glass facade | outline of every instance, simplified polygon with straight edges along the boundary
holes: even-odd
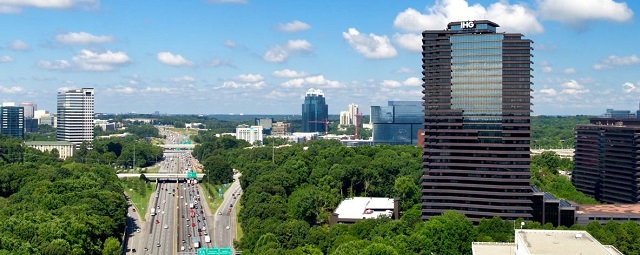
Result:
[[[321,90],[311,89],[306,93],[304,103],[302,106],[302,132],[319,132],[323,133],[327,132],[328,110],[328,106],[325,101],[324,93]]]
[[[451,22],[446,30],[423,31],[423,73],[425,102],[422,195],[422,214],[424,219],[439,215],[446,210],[457,210],[474,222],[495,216],[510,220],[520,218],[531,219],[533,193],[529,184],[530,136],[531,40],[523,39],[521,34],[496,33],[495,28],[499,26],[491,21],[482,20],[470,22]]]
[[[392,145],[411,144],[418,145],[417,134],[423,127],[423,112],[424,108],[421,101],[389,101],[387,106],[371,106],[371,121],[373,128],[373,140],[374,144],[388,144]]]
[[[0,108],[0,134],[12,136],[20,139],[24,139],[24,107],[4,106]]]

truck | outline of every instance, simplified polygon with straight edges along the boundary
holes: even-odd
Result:
[[[189,204],[189,208],[193,209],[194,207],[194,203],[192,202],[190,203]]]
[[[206,235],[205,237],[205,241],[206,243],[210,243],[211,241],[211,239],[209,235]]]
[[[197,237],[195,237],[191,240],[193,240],[193,245],[195,248],[199,248],[200,243],[199,242],[199,238]]]
[[[156,215],[156,211],[155,208],[151,208],[151,216],[155,216]]]

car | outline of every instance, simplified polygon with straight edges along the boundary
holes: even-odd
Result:
[[[218,214],[218,215],[222,215],[222,214],[221,210]]]
[[[164,225],[164,229],[168,229],[168,225]]]
[[[186,243],[186,242],[183,238],[182,243]]]
[[[202,236],[202,233],[200,231],[199,234],[198,232],[199,236]]]
[[[136,209],[134,208],[131,209],[133,210],[131,211],[136,212]]]
[[[131,253],[136,253],[138,251],[135,249],[130,250],[133,252]]]
[[[226,229],[229,230],[230,228],[230,226],[226,226]]]
[[[157,242],[156,246],[158,247],[162,246],[160,244],[160,242]]]
[[[159,224],[160,223],[158,219],[156,219],[155,223],[156,221],[156,224]]]
[[[181,251],[184,251],[185,249],[185,247],[183,246],[181,246]]]
[[[140,233],[141,232],[140,228],[138,228],[134,230],[136,231],[134,232]]]
[[[191,237],[191,234],[189,232],[188,235],[187,233],[188,237]]]

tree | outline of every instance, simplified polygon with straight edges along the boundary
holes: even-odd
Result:
[[[396,179],[394,185],[394,195],[400,199],[400,210],[404,211],[410,208],[415,204],[419,202],[420,196],[421,196],[420,189],[416,183],[411,177],[407,176],[403,176]]]
[[[233,181],[233,170],[227,162],[222,156],[218,155],[213,155],[207,158],[206,158],[203,164],[205,175],[207,175],[206,181],[214,184],[218,184],[229,183]]]
[[[115,238],[114,237],[110,237],[105,240],[104,245],[103,252],[102,250],[102,255],[119,255],[121,252],[120,246],[120,242]]]
[[[473,223],[462,214],[454,211],[445,211],[442,215],[433,217],[419,225],[415,233],[426,238],[430,239],[433,245],[432,253],[437,254],[448,255],[467,254],[471,254],[471,244],[476,238],[477,234],[477,230],[474,228]]]

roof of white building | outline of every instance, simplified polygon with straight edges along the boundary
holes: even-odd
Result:
[[[354,219],[377,218],[380,216],[384,216],[389,217],[394,208],[394,200],[390,198],[374,197],[356,197],[352,198],[348,198],[342,201],[333,213],[338,214],[338,217],[342,219]]]

